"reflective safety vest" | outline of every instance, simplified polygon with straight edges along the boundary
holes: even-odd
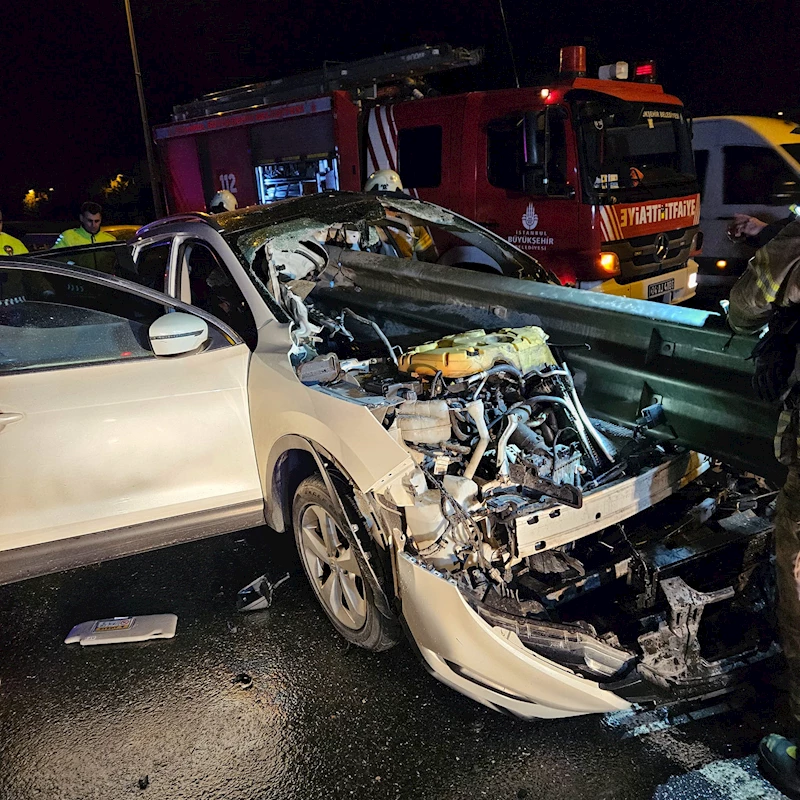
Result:
[[[102,230],[93,235],[89,233],[82,227],[66,230],[60,235],[53,246],[53,248],[72,247],[100,243],[117,241],[112,235]]]
[[[4,256],[8,256],[28,253],[29,252],[26,246],[18,239],[6,233],[0,232],[0,255]]]

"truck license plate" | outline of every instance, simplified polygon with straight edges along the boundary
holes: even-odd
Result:
[[[670,279],[650,284],[648,287],[647,295],[648,299],[659,296],[674,290],[675,282],[675,278],[670,278]]]

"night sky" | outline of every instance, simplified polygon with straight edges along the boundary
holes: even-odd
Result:
[[[482,2],[431,0],[323,2],[306,0],[131,0],[151,125],[168,121],[172,106],[213,90],[319,68],[324,59],[347,61],[423,43],[447,42],[456,46],[486,46],[486,65],[431,80],[443,88],[484,89],[512,86],[513,78],[497,0]],[[51,0],[0,0],[3,40],[0,50],[0,102],[2,130],[0,201],[9,216],[18,213],[25,189],[54,187],[55,209],[68,216],[100,178],[133,171],[144,152],[123,0],[84,0],[74,3]],[[678,0],[627,2],[553,2],[505,0],[505,9],[521,80],[531,84],[556,69],[560,45],[586,44],[591,76],[602,62],[656,58],[660,81],[669,93],[679,95],[693,116],[714,113],[767,113],[800,106],[800,16],[790,1],[709,3]]]

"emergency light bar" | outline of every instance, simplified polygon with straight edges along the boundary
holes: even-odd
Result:
[[[619,61],[615,63],[601,66],[598,71],[598,78],[601,80],[632,80],[637,82],[656,83],[656,73],[655,62],[651,60],[635,63],[633,69],[633,75],[630,74],[629,64],[624,61]]]
[[[634,80],[638,82],[655,83],[656,81],[656,73],[655,62],[651,60],[646,61],[635,64],[634,69]]]
[[[627,62],[619,61],[614,64],[604,65],[599,68],[598,74],[599,80],[627,80],[629,75],[629,66]]]

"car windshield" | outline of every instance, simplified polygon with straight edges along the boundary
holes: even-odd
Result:
[[[573,101],[581,138],[584,188],[588,195],[602,200],[611,193],[619,200],[626,201],[665,196],[678,188],[687,193],[697,190],[691,146],[687,125],[680,107],[637,102],[632,103],[592,92],[593,96]]]
[[[476,225],[441,208],[405,197],[368,196],[361,200],[342,195],[341,209],[332,204],[318,208],[302,207],[314,213],[227,234],[226,239],[250,267],[250,276],[261,292],[274,300],[280,294],[266,266],[268,252],[277,270],[284,276],[292,275],[295,280],[307,280],[306,276],[319,275],[329,261],[332,250],[388,256],[548,282],[558,282],[536,260]]]

